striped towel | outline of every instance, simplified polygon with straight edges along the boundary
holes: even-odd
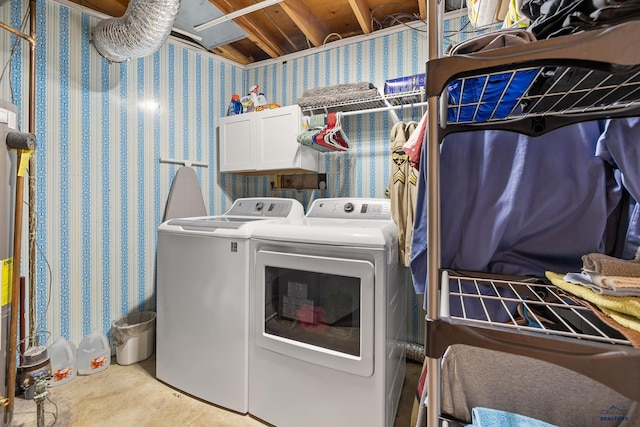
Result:
[[[580,285],[567,282],[563,279],[564,275],[552,272],[546,272],[546,277],[555,285],[571,294],[588,301],[596,306],[603,311],[607,310],[609,315],[613,318],[617,317],[625,322],[624,326],[640,332],[640,297],[630,296],[618,296],[606,295],[595,292],[591,289]]]
[[[612,276],[605,276],[595,273],[590,273],[583,271],[579,273],[567,273],[562,279],[568,282],[582,285],[591,289],[595,292],[602,294],[618,296],[633,296],[640,297],[640,277]]]

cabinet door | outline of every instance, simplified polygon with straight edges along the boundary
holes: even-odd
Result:
[[[302,147],[296,139],[301,130],[302,113],[298,105],[292,105],[271,110],[267,110],[257,114],[257,170],[266,170],[300,168],[301,164]]]
[[[242,114],[233,116],[220,118],[219,134],[220,154],[219,164],[220,172],[252,171],[256,169],[256,135],[255,122],[253,119],[254,114]]]

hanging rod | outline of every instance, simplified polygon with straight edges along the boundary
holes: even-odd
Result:
[[[193,166],[208,167],[207,163],[188,160],[177,159],[169,158],[162,158],[162,157],[159,159],[160,163],[165,163],[182,164],[186,166]]]
[[[370,113],[380,112],[400,109],[405,108],[410,108],[426,106],[429,104],[426,100],[425,102],[421,102],[409,104],[404,104],[393,106],[382,107],[362,110],[343,112],[341,116],[349,116]]]

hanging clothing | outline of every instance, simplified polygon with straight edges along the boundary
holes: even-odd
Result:
[[[640,245],[640,167],[639,169],[640,159],[640,118],[634,117],[632,118],[607,120],[597,145],[597,155],[608,163],[619,175],[619,179],[622,187],[629,195],[626,208],[626,217],[621,219],[623,227],[618,227],[622,234],[613,255],[623,259],[634,259]]]
[[[640,14],[640,1],[636,0],[525,0],[520,11],[532,21],[528,29],[539,39],[554,37],[591,29],[615,25],[619,23],[638,18]]]
[[[415,128],[416,131],[411,133],[407,139],[407,141],[403,146],[403,150],[408,156],[409,161],[416,170],[419,170],[420,166],[419,164],[421,155],[422,147],[426,131],[428,119],[428,113],[425,113]]]
[[[417,193],[418,171],[411,164],[408,156],[403,147],[409,137],[418,126],[418,122],[397,122],[390,131],[392,159],[391,177],[386,190],[386,196],[391,199],[391,205],[392,217],[397,226],[398,232],[398,243],[401,263],[408,267],[410,263],[410,259],[413,230],[413,223]]]
[[[501,22],[504,20],[508,10],[509,4],[509,0],[466,0],[467,12],[469,21],[474,28],[488,26],[497,22]]]
[[[441,145],[441,267],[499,274],[543,276],[545,271],[580,271],[582,254],[605,251],[607,226],[620,200],[621,189],[609,164],[596,155],[596,145],[601,133],[599,122],[589,122],[561,128],[536,138],[507,131],[486,131],[448,134]],[[426,175],[427,165],[423,156],[415,218],[411,262],[415,292],[424,293],[426,285],[427,224]],[[466,307],[469,317],[485,318],[482,307]],[[451,315],[461,316],[460,302],[452,301]],[[503,312],[502,307],[497,307],[495,312]]]

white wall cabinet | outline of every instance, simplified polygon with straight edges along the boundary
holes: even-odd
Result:
[[[253,174],[280,172],[318,171],[318,152],[308,147],[299,144],[296,139],[302,128],[302,113],[298,104],[279,108],[225,117],[220,118],[219,133],[219,168],[221,172]]]

